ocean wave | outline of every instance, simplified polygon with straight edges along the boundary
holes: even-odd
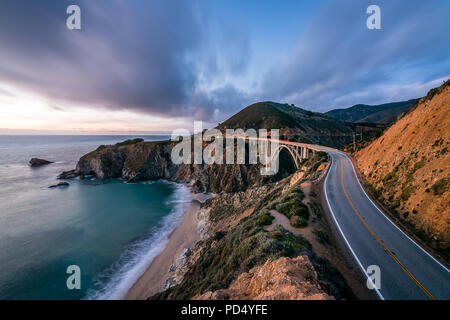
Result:
[[[159,226],[152,228],[147,235],[129,245],[125,252],[121,255],[120,259],[95,278],[92,288],[86,293],[86,299],[93,300],[116,300],[124,298],[133,285],[148,268],[156,256],[162,252],[168,243],[170,234],[182,221],[188,205],[192,199],[190,191],[186,186],[172,182],[164,181],[158,181],[174,185],[176,189],[174,193],[169,197],[168,203],[174,206],[170,214],[164,217]]]

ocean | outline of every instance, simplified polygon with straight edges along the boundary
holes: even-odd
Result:
[[[81,156],[103,144],[113,144],[131,138],[141,137],[148,141],[168,139],[167,136],[0,136],[0,299],[120,299],[147,268],[155,256],[162,251],[172,230],[181,222],[186,208],[191,200],[189,190],[183,185],[163,181],[145,182],[129,184],[117,179],[101,181],[94,178],[69,180],[70,187],[49,189],[48,186],[60,182],[55,178],[63,171],[73,169]],[[81,274],[81,288],[70,290],[66,283],[69,276],[66,269],[72,265],[79,266]],[[55,163],[32,169],[28,164],[31,157],[43,158]]]

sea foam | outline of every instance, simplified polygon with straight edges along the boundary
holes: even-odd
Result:
[[[159,180],[158,182],[173,184],[176,189],[174,193],[168,200],[168,204],[173,206],[171,213],[163,218],[160,224],[149,231],[147,235],[129,245],[118,261],[113,264],[99,275],[94,281],[92,289],[88,290],[86,295],[86,299],[95,300],[114,300],[123,299],[127,293],[140,277],[148,268],[152,262],[164,249],[169,241],[169,237],[172,232],[182,221],[188,205],[191,202],[192,198],[189,188],[183,185],[167,181]]]

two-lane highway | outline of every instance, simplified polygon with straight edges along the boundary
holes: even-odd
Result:
[[[346,154],[333,149],[314,146],[328,153],[332,160],[324,185],[324,193],[333,219],[346,243],[363,272],[367,275],[366,271],[369,266],[374,265],[380,267],[381,285],[380,290],[376,290],[378,295],[381,299],[450,299],[450,271],[442,265],[406,235],[386,217],[370,199],[364,191],[358,179],[352,163]]]
[[[242,138],[250,140],[266,140],[275,141],[281,144],[324,152],[328,153],[332,161],[327,173],[324,184],[324,194],[334,222],[356,261],[368,279],[368,273],[373,275],[372,271],[368,272],[369,265],[379,267],[381,287],[375,291],[381,299],[450,299],[450,271],[410,238],[398,227],[375,205],[362,188],[357,176],[351,160],[345,153],[328,147],[268,138],[260,138],[233,136],[237,138]]]

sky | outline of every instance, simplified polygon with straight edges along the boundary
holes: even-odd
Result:
[[[310,110],[323,112],[336,108],[346,108],[358,103],[378,104],[420,97],[450,77],[450,42],[448,37],[450,0],[398,0],[394,1],[336,0],[303,1],[297,0],[127,0],[57,0],[1,0],[0,5],[0,134],[32,133],[79,134],[89,133],[104,134],[162,133],[181,128],[191,129],[194,120],[204,121],[204,127],[214,126],[251,103],[268,100],[292,104]],[[77,4],[81,10],[81,30],[69,30],[66,26],[67,6]],[[369,30],[366,25],[368,5],[379,5],[381,12],[381,30]]]

